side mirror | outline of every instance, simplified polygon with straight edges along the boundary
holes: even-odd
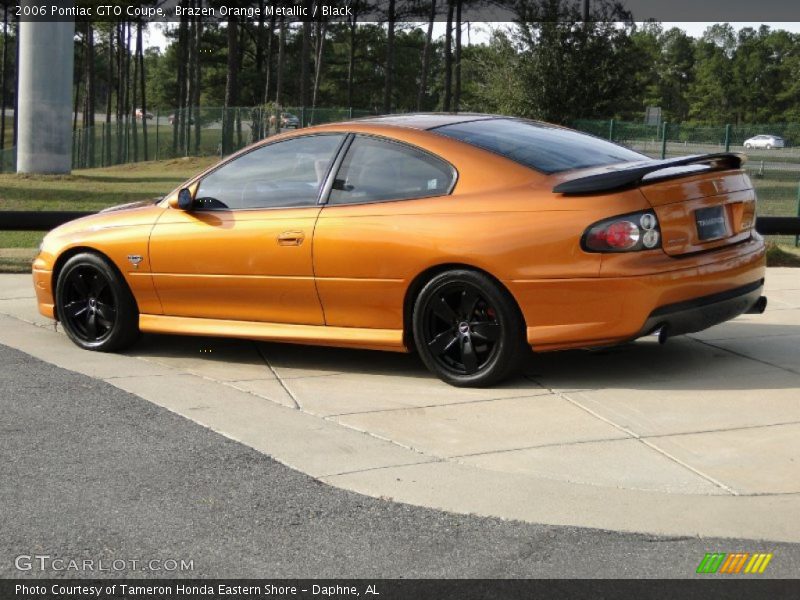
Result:
[[[171,207],[187,211],[191,209],[193,204],[192,192],[187,188],[183,188],[178,192],[177,197],[173,196],[169,203]]]

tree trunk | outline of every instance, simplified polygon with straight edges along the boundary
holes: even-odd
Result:
[[[84,53],[83,44],[76,45],[77,54],[75,61],[74,72],[80,74],[80,75],[75,83],[74,92],[73,117],[73,123],[72,127],[73,135],[73,147],[75,132],[77,129],[77,122],[80,104],[81,84],[83,80],[82,61]]]
[[[123,68],[125,47],[123,35],[123,23],[117,24],[117,75],[116,82],[117,86],[116,93],[117,97],[116,114],[116,130],[117,134],[116,147],[116,164],[121,163],[123,158],[122,154],[124,109],[123,104],[124,95],[123,91],[124,83]]]
[[[223,130],[222,150],[224,155],[230,153],[233,147],[233,135],[235,123],[235,115],[231,109],[236,106],[238,98],[238,68],[239,48],[238,21],[232,17],[228,20],[227,33],[227,74],[224,105],[225,115]]]
[[[281,108],[282,98],[282,88],[285,58],[285,49],[286,27],[285,17],[282,16],[280,20],[279,29],[279,41],[278,58],[276,84],[276,91],[275,102],[278,108]]]
[[[145,82],[146,80],[144,68],[143,51],[143,25],[140,20],[137,24],[137,43],[140,85],[141,99],[141,108],[143,116],[142,123],[143,145],[143,158],[146,162],[149,158],[148,151],[147,116],[146,87]]]
[[[87,80],[88,76],[88,31],[90,27],[90,23],[83,23],[83,41],[84,67],[83,71],[80,75],[84,91],[81,102],[82,116],[82,125],[80,133],[77,137],[78,142],[74,158],[76,162],[73,166],[85,167],[87,163],[87,146],[89,130],[88,125],[89,121]]]
[[[129,153],[132,109],[131,104],[131,75],[130,71],[131,61],[131,38],[130,23],[125,23],[125,55],[124,59],[125,75],[125,95],[124,99],[125,121],[125,161],[129,162]]]
[[[6,84],[7,62],[8,36],[8,10],[3,10],[3,36],[2,59],[2,67],[0,75],[0,84],[2,99],[2,111],[0,114],[0,150],[5,149],[5,138],[6,116],[7,99]],[[3,166],[0,162],[0,171],[3,170]]]
[[[139,162],[138,124],[136,116],[136,110],[138,108],[138,88],[139,74],[138,49],[138,45],[134,55],[133,66],[133,80],[131,86],[131,90],[132,120],[131,125],[133,145],[133,162]],[[142,121],[146,120],[143,115]]]
[[[239,52],[237,65],[241,68],[244,64],[244,59],[246,43],[245,35],[246,31],[246,26],[241,26],[239,29],[238,52]],[[241,109],[237,107],[236,112],[236,124],[237,142],[236,149],[242,148],[243,144],[241,111]],[[237,98],[236,103],[239,104],[239,91],[237,82]]]
[[[432,41],[433,28],[436,15],[436,0],[431,0],[431,6],[425,43],[423,51],[421,69],[420,82],[417,100],[417,110],[421,112],[427,91],[427,81]]]
[[[274,35],[276,20],[276,16],[274,11],[270,18],[268,29],[268,37],[265,69],[264,86],[263,104],[267,104],[269,102],[270,94],[269,94],[271,85],[272,65],[274,50]]]
[[[17,146],[18,138],[18,120],[19,96],[18,92],[19,88],[19,66],[20,62],[19,49],[19,16],[15,16],[15,51],[14,74],[14,109],[13,132],[12,146]]]
[[[317,35],[317,44],[315,62],[315,72],[313,88],[312,103],[312,118],[316,107],[321,78],[321,74],[324,52],[324,47],[326,31],[326,23],[322,22],[318,22]]]
[[[265,79],[264,61],[266,42],[265,20],[264,11],[259,11],[257,24],[256,39],[255,67],[256,73],[256,83],[253,87],[252,105],[257,106],[260,100],[259,95],[259,91],[265,88],[264,78]]]
[[[462,15],[462,8],[463,0],[456,0],[455,43],[455,86],[453,102],[453,108],[454,112],[459,112],[460,108],[461,84],[461,53],[462,45],[461,41],[462,29],[462,25],[461,21]]]
[[[194,128],[195,128],[194,144],[195,146],[195,154],[199,154],[201,138],[202,126],[200,116],[200,93],[202,69],[201,71],[203,19],[199,15],[197,18],[195,34],[195,49],[196,59],[194,64],[195,70],[193,77],[195,82],[194,89],[194,94],[191,103],[196,107]]]
[[[106,116],[105,121],[106,125],[104,142],[105,148],[104,166],[110,165],[111,160],[111,149],[110,145],[111,137],[111,127],[112,101],[114,78],[114,47],[113,40],[114,38],[113,29],[109,29],[108,42],[108,57],[107,78],[106,101]]]
[[[310,86],[310,48],[311,24],[307,21],[302,23],[302,35],[301,60],[301,86],[300,90],[301,102],[303,108],[307,107],[310,102],[309,88]],[[300,125],[305,126],[305,121]]]
[[[347,104],[348,108],[352,109],[353,103],[353,93],[354,71],[356,40],[358,11],[358,1],[353,3],[352,12],[352,17],[349,24],[349,48],[348,65],[347,88]]]
[[[388,22],[386,52],[385,79],[383,105],[383,111],[386,115],[391,112],[392,106],[394,67],[394,49],[395,27],[395,0],[389,0],[388,11]]]
[[[89,128],[86,144],[86,162],[88,167],[94,167],[95,126],[95,96],[96,92],[95,69],[95,56],[94,31],[91,23],[87,23],[86,90],[85,89],[86,101],[86,114],[84,126]]]
[[[192,125],[194,117],[195,109],[193,105],[193,101],[196,85],[194,80],[195,64],[197,57],[196,46],[194,42],[196,37],[197,17],[192,16],[188,26],[188,35],[186,52],[188,56],[186,81],[187,79],[186,89],[185,106],[186,104],[185,118],[182,123],[182,128],[181,135],[184,154],[188,156],[190,148]]]
[[[452,89],[452,45],[454,0],[448,0],[448,9],[446,26],[445,53],[445,71],[443,109],[445,113],[451,111]]]
[[[184,106],[186,94],[186,79],[187,75],[186,70],[187,56],[186,52],[187,48],[188,22],[186,17],[182,15],[180,19],[178,38],[178,58],[177,87],[176,108],[173,114],[173,155],[177,155],[179,150],[179,141],[182,141],[182,123],[185,118],[184,111]]]

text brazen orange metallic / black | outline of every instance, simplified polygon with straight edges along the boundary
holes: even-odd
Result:
[[[765,246],[755,229],[755,193],[736,153],[654,160],[615,144],[560,127],[519,119],[482,115],[426,114],[382,117],[308,128],[271,137],[221,162],[160,201],[119,207],[60,226],[46,237],[33,271],[40,312],[63,322],[67,334],[82,348],[113,351],[135,342],[138,331],[217,336],[399,351],[416,348],[425,364],[442,379],[456,385],[489,385],[513,373],[527,352],[610,345],[660,331],[661,338],[700,330],[744,313],[764,310]]]

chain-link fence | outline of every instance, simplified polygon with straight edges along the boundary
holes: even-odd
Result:
[[[8,148],[0,149],[0,173],[11,173],[16,172],[16,147],[10,147]]]
[[[225,156],[255,142],[286,130],[372,115],[374,111],[350,108],[270,107],[191,107],[178,110],[138,111],[121,119],[104,120],[98,119],[93,127],[79,125],[73,132],[72,153],[72,169],[103,167],[150,160],[158,160],[188,156]],[[0,172],[16,172],[16,148],[0,149]]]
[[[225,156],[257,141],[285,130],[367,116],[375,111],[349,108],[262,107],[191,107],[181,110],[156,110],[144,114],[139,110],[123,119],[99,122],[92,127],[77,127],[73,134],[72,163],[74,169],[104,167],[148,160],[158,160],[190,156]],[[737,126],[733,125],[709,126],[665,123],[653,125],[611,120],[579,120],[572,124],[576,129],[618,142],[655,158],[738,150],[749,155],[745,166],[755,185],[759,200],[759,214],[767,216],[800,216],[800,123]],[[0,150],[0,172],[13,173],[16,169],[16,149]],[[782,137],[784,147],[768,147],[768,143],[752,141],[753,137],[766,135]],[[783,238],[782,242],[797,241]]]
[[[654,158],[663,158],[728,151],[745,153],[748,158],[745,167],[755,186],[758,198],[758,213],[763,216],[800,216],[800,123],[705,126],[701,125],[663,123],[659,126],[613,120],[578,120],[572,124],[576,129],[620,143]],[[776,237],[775,241],[797,245],[797,238]],[[780,138],[781,142],[771,138]]]
[[[73,168],[86,168],[108,166],[146,160],[158,160],[183,156],[225,156],[253,143],[282,131],[369,115],[370,111],[352,109],[287,107],[280,110],[266,107],[191,107],[173,111],[137,112],[134,118],[76,130],[73,139]]]

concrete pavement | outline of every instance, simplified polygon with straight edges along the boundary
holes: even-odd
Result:
[[[148,336],[124,356],[81,352],[36,313],[29,276],[0,275],[0,342],[58,366],[97,378],[180,414],[337,487],[429,507],[533,522],[669,535],[697,535],[800,542],[800,271],[770,268],[766,282],[770,305],[765,315],[749,315],[701,333],[671,340],[665,347],[648,340],[606,351],[576,351],[537,356],[529,363],[526,376],[491,390],[454,389],[430,376],[413,356],[203,338]]]
[[[259,453],[107,383],[45,363],[0,344],[0,455],[0,578],[81,577],[290,577],[367,578],[648,577],[709,578],[694,573],[705,552],[739,550],[774,554],[767,570],[756,578],[795,578],[800,567],[800,544],[690,537],[665,537],[543,525],[449,513],[372,498],[324,485]],[[63,571],[70,560],[95,566]],[[23,558],[23,572],[14,567],[20,554]],[[44,560],[24,558],[32,555],[49,556]]]

